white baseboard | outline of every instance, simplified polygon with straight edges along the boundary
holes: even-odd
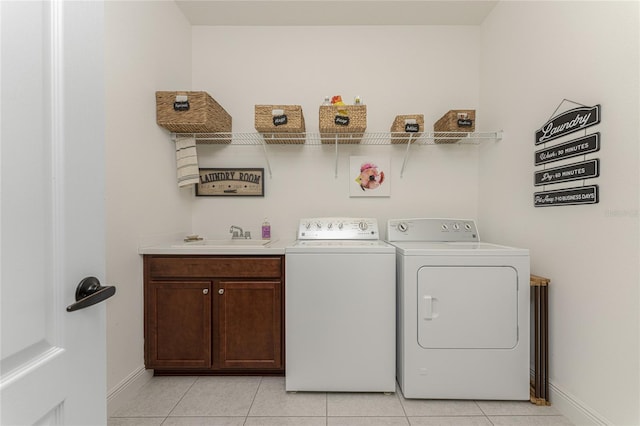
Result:
[[[568,392],[555,385],[550,380],[549,384],[550,398],[553,406],[564,416],[577,426],[589,425],[608,426],[614,425],[598,412],[587,406],[580,400]]]
[[[146,370],[143,365],[130,374],[110,391],[108,392],[107,399],[107,414],[109,418],[129,400],[136,395],[139,390],[153,377],[153,370]]]
[[[603,416],[591,408],[586,406],[584,403],[573,395],[557,386],[553,382],[549,381],[549,400],[554,408],[571,421],[576,426],[609,426],[614,425]],[[534,380],[535,369],[531,366],[530,373],[530,379]]]

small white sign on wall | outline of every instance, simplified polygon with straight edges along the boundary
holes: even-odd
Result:
[[[351,156],[349,164],[349,193],[350,197],[390,197],[390,159],[378,156]]]

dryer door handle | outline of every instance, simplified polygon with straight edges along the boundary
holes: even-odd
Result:
[[[437,318],[439,315],[435,309],[438,299],[429,295],[423,295],[422,297],[423,301],[422,306],[422,316],[424,320],[431,320]]]

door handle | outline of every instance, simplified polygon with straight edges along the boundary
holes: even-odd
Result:
[[[109,298],[115,294],[116,290],[115,286],[102,286],[96,277],[85,277],[78,285],[76,289],[75,298],[76,302],[71,305],[67,306],[66,310],[70,312],[85,308],[101,302]]]
[[[439,313],[436,312],[436,308],[438,300],[437,298],[430,295],[423,295],[423,307],[422,311],[424,320],[431,320],[439,317]]]
[[[428,295],[424,295],[423,297],[424,303],[424,318],[425,320],[429,320],[433,319],[433,300],[432,296]]]

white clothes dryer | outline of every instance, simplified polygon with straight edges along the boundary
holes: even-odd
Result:
[[[397,283],[397,379],[405,398],[452,399],[529,400],[529,331],[530,263],[528,250],[480,242],[474,220],[421,218],[417,219],[396,219],[388,221],[388,241],[396,247]]]

